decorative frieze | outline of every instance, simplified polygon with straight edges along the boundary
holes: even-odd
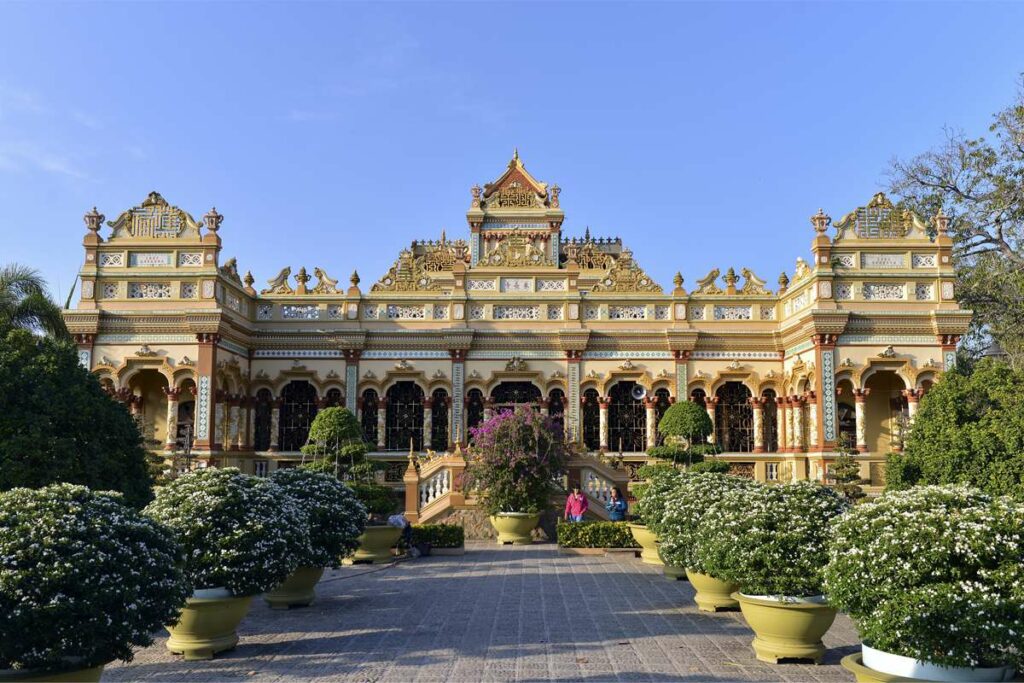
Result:
[[[855,262],[854,255],[850,254],[842,254],[834,256],[834,262],[836,266],[843,268],[851,269],[855,268]]]
[[[120,252],[109,252],[107,253],[100,253],[99,258],[98,265],[102,267],[124,267],[124,254]]]
[[[505,292],[533,292],[533,281],[529,278],[500,278],[500,291]]]
[[[904,284],[883,283],[864,283],[862,287],[862,295],[864,300],[902,300],[906,298],[906,290]]]
[[[838,300],[851,300],[853,297],[853,285],[850,283],[838,283],[835,287],[835,298]]]
[[[705,310],[704,306],[700,305],[694,305],[690,307],[689,316],[690,320],[705,320]]]
[[[917,268],[933,268],[937,266],[935,254],[920,254],[916,253],[912,255],[912,267]]]
[[[716,305],[713,309],[714,320],[752,320],[752,306],[736,306]]]
[[[668,351],[652,350],[645,351],[641,350],[618,351],[592,350],[583,351],[582,358],[585,360],[631,360],[635,359],[668,360],[673,358],[672,353]]]
[[[137,283],[129,283],[128,292],[128,298],[133,299],[168,299],[172,298],[172,292],[170,283],[162,282],[141,282]]]
[[[119,297],[119,283],[113,282],[109,282],[107,283],[103,283],[100,290],[100,299],[113,299]]]
[[[562,320],[564,316],[564,310],[562,304],[553,304],[547,306],[547,320]]]
[[[202,266],[202,254],[198,252],[179,252],[178,257],[178,267],[189,267]]]
[[[225,293],[225,303],[229,309],[239,312],[241,311],[241,300],[239,296],[232,292],[229,291]]]
[[[470,305],[469,312],[469,320],[476,321],[483,320],[484,318],[485,309],[483,305],[478,304]]]
[[[794,297],[784,305],[786,315],[800,311],[812,303],[812,291],[810,288],[806,288]]]
[[[584,313],[583,318],[588,321],[599,320],[599,306],[595,305],[585,305],[584,308]]]
[[[265,349],[253,351],[253,357],[265,359],[272,358],[305,358],[336,359],[344,357],[343,352],[339,350],[284,349],[283,349]],[[404,355],[408,356],[408,352],[403,352]]]
[[[133,252],[129,254],[129,267],[168,267],[172,266],[172,254],[169,252]]]
[[[776,314],[776,307],[773,305],[762,305],[760,308],[760,318],[763,320],[775,320]]]
[[[363,307],[363,318],[369,320],[376,320],[380,318],[380,310],[378,306],[374,304],[370,304]]]
[[[567,291],[568,288],[566,279],[538,279],[536,282],[536,290],[539,292],[550,292]]]
[[[663,305],[657,305],[654,309],[655,320],[664,321],[669,320],[670,316],[670,307]]]
[[[494,305],[492,312],[492,318],[495,320],[540,320],[540,307],[536,305]]]
[[[444,304],[434,304],[432,313],[435,320],[447,320],[449,316],[449,309],[448,305]]]
[[[867,269],[899,269],[905,267],[905,254],[878,253],[861,253],[861,267]]]
[[[421,305],[411,305],[389,304],[386,308],[386,315],[389,320],[418,320],[426,318],[426,313],[425,306]]]
[[[282,318],[288,320],[314,320],[319,319],[319,308],[315,305],[282,305],[281,310]]]
[[[645,305],[610,305],[608,308],[608,316],[610,320],[644,320],[647,316],[647,310]]]
[[[344,319],[344,310],[343,306],[337,305],[329,305],[327,308],[327,315],[328,319],[339,320]]]
[[[196,283],[192,282],[183,282],[180,286],[180,297],[183,299],[195,299],[198,295],[198,287]]]
[[[497,291],[496,281],[493,279],[469,279],[466,283],[466,289],[469,291]]]
[[[366,360],[399,359],[445,359],[449,358],[449,351],[432,349],[410,350],[385,349],[363,350],[360,355],[361,359]],[[507,357],[508,354],[502,357]]]
[[[744,360],[779,360],[781,356],[779,352],[771,351],[692,351],[690,358],[697,360],[731,360],[735,359]]]

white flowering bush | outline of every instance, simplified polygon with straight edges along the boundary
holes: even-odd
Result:
[[[647,525],[649,529],[656,534],[660,534],[662,519],[664,515],[667,501],[682,480],[684,471],[669,465],[659,464],[644,466],[639,473],[646,481],[634,487],[637,501],[633,508],[633,512],[640,522]]]
[[[299,557],[299,566],[312,567],[339,566],[340,559],[352,553],[359,545],[358,538],[365,530],[367,514],[365,506],[358,500],[352,490],[332,476],[299,468],[277,469],[269,479],[282,488],[286,494],[292,497],[307,516],[310,541],[308,549]]]
[[[722,499],[724,495],[732,491],[748,491],[761,485],[750,479],[719,473],[693,473],[687,472],[679,480],[670,494],[665,496],[663,513],[659,521],[660,552],[664,561],[669,564],[688,568],[701,573],[707,573],[701,561],[693,552],[695,533],[707,510]]]
[[[694,535],[693,553],[711,576],[741,584],[743,594],[752,595],[799,597],[820,595],[822,591],[822,571],[828,559],[829,523],[848,510],[849,505],[842,496],[832,489],[813,482],[802,481],[783,485],[764,485],[747,490],[734,490],[727,493],[705,513]]]
[[[131,660],[133,646],[145,647],[153,642],[151,633],[165,623],[174,623],[191,589],[182,573],[183,551],[168,529],[122,504],[120,494],[92,492],[83,485],[56,484],[40,489],[17,488],[0,494],[0,669],[41,669],[86,668],[116,659]]]
[[[208,468],[185,474],[158,490],[155,500],[143,511],[154,519],[170,527],[185,550],[185,572],[197,588],[225,588],[236,596],[256,595],[276,587],[299,565],[299,560],[309,552],[308,520],[296,501],[272,481],[241,474],[236,468]]]
[[[873,502],[855,507],[850,513],[835,522],[824,579],[830,602],[853,617],[865,642],[876,649],[944,666],[969,667],[993,667],[1024,662],[1024,503],[993,497],[972,489],[953,486],[927,486],[886,493]]]

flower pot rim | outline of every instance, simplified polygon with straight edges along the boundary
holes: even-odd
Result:
[[[634,527],[638,528],[647,529],[649,528],[648,525],[642,523],[636,522],[627,522],[628,527],[632,528]]]
[[[0,681],[9,680],[18,680],[28,677],[38,678],[42,677],[67,674],[73,672],[105,667],[114,661],[114,659],[94,664],[87,664],[82,657],[66,657],[67,666],[61,667],[57,666],[41,668],[0,669]]]
[[[824,608],[834,609],[826,601],[814,602],[792,596],[758,596],[746,595],[739,591],[731,593],[730,597],[742,603],[743,602],[754,605],[759,605],[771,607],[780,607],[788,609],[813,610]],[[783,600],[778,598],[791,598],[792,601]]]
[[[871,670],[890,675],[934,681],[1007,681],[1017,671],[1014,665],[1006,665],[991,667],[955,667],[945,666],[873,648],[866,643],[862,643],[862,653],[861,665]],[[899,668],[878,668],[880,658]],[[871,660],[870,664],[865,660]],[[982,678],[977,676],[983,674]]]
[[[222,599],[229,598],[238,597],[231,593],[226,587],[218,586],[219,587],[199,588],[197,587],[193,589],[193,595],[188,599],[197,600]]]
[[[791,605],[808,605],[813,606],[828,605],[827,597],[822,594],[818,594],[806,596],[781,595],[764,595],[746,594],[741,591],[737,591],[734,595],[752,602],[758,602],[774,604]]]
[[[538,512],[499,512],[494,514],[490,516],[497,517],[525,517],[538,516],[542,513]]]

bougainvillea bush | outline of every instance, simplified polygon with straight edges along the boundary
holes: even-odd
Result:
[[[299,566],[299,559],[309,553],[308,520],[296,501],[272,481],[242,474],[235,468],[208,468],[183,475],[160,489],[155,500],[144,509],[146,514],[171,528],[185,549],[185,573],[197,588],[225,588],[236,596],[255,595],[274,588]]]
[[[366,509],[350,488],[332,476],[297,468],[277,469],[270,477],[271,481],[281,487],[286,494],[294,498],[307,517],[310,541],[307,551],[301,554],[298,560],[300,567],[338,567],[341,559],[359,547],[358,537],[365,530],[367,514]]]
[[[175,622],[191,590],[182,572],[183,552],[171,531],[123,504],[118,494],[90,492],[86,487],[69,484],[54,484],[38,490],[19,488],[0,494],[0,669],[19,668],[50,669],[91,667],[116,659],[131,660],[133,646],[143,647],[153,643],[152,632],[162,625]]]
[[[858,625],[863,640],[876,649],[944,666],[991,667],[1024,663],[1024,504],[1005,498],[996,498],[968,488],[951,486],[926,486],[884,494],[872,503],[859,505],[835,523],[824,579],[830,602],[850,615]]]
[[[802,481],[783,485],[764,485],[745,490],[734,490],[727,493],[704,515],[694,535],[693,551],[701,565],[713,576],[740,584],[745,595],[800,597],[821,595],[822,591],[822,571],[828,559],[829,523],[849,509],[849,503],[832,489],[813,482]]]
[[[656,535],[660,533],[661,523],[665,513],[667,503],[683,479],[683,471],[672,466],[659,464],[641,467],[637,474],[646,481],[633,487],[637,501],[634,506],[633,511],[639,522],[647,525]]]
[[[507,512],[536,513],[548,507],[554,479],[563,476],[568,455],[556,423],[526,407],[515,410],[501,412],[472,430],[473,444],[465,481],[481,497],[483,509],[489,514]]]
[[[688,473],[683,476],[673,492],[666,500],[664,513],[659,522],[660,551],[664,561],[671,565],[685,567],[701,573],[707,573],[700,561],[693,553],[694,535],[706,511],[727,493],[734,490],[748,491],[760,485],[752,480],[720,473]]]

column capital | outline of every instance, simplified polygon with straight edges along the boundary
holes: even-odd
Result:
[[[811,340],[815,347],[830,347],[835,346],[838,340],[838,335],[829,333],[813,334]]]
[[[677,349],[672,351],[673,358],[677,361],[688,361],[691,357],[693,351],[686,349]]]
[[[425,411],[426,410],[432,410],[433,406],[433,398],[430,396],[426,396],[423,400],[422,404]]]
[[[646,409],[655,409],[657,404],[657,399],[648,396],[643,399],[643,404]]]
[[[766,400],[762,397],[751,396],[748,400],[748,402],[751,406],[753,410],[761,411],[763,408]]]
[[[906,389],[901,391],[901,395],[905,397],[909,402],[916,403],[923,395],[923,390],[917,389]]]
[[[204,345],[215,345],[219,343],[221,339],[221,335],[219,333],[201,332],[196,334],[197,343]]]
[[[720,397],[716,396],[709,396],[705,398],[705,402],[708,407],[716,407],[720,401]]]
[[[870,388],[859,389],[855,388],[853,391],[855,402],[859,403],[863,403],[871,392]]]
[[[607,410],[610,406],[612,402],[611,397],[599,397],[598,399],[599,409],[603,410]]]
[[[75,343],[80,346],[91,346],[95,343],[96,334],[92,333],[77,333],[73,335]]]
[[[178,401],[182,390],[181,388],[171,387],[163,387],[163,390],[169,401],[175,402]]]
[[[565,350],[565,355],[567,360],[573,362],[577,362],[582,359],[583,350],[575,349]]]
[[[466,358],[467,350],[463,349],[450,349],[449,352],[452,362],[463,362]]]
[[[943,334],[938,337],[940,345],[947,347],[955,347],[959,343],[960,339],[960,335],[954,334]]]
[[[347,362],[354,362],[359,360],[362,353],[362,349],[342,349],[343,356]]]

